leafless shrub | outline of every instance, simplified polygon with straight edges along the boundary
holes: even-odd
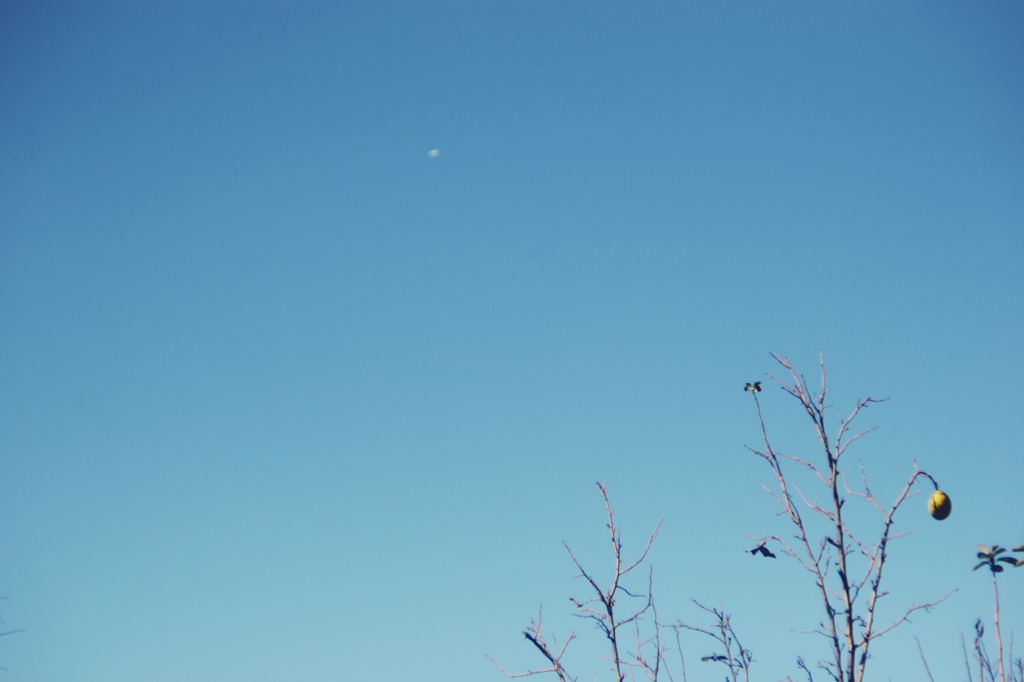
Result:
[[[721,663],[727,668],[731,682],[737,682],[742,678],[745,682],[749,682],[749,668],[754,659],[750,650],[746,649],[741,643],[731,624],[731,615],[725,612],[721,607],[717,608],[708,607],[693,600],[698,607],[712,615],[714,623],[712,630],[686,624],[681,621],[672,626],[675,630],[682,629],[698,632],[708,636],[717,642],[721,648],[715,650],[712,654],[702,657],[701,661]]]
[[[815,464],[808,458],[783,453],[773,446],[768,435],[758,397],[760,385],[748,384],[747,389],[753,395],[763,440],[762,448],[747,448],[768,463],[779,487],[776,492],[765,487],[781,507],[780,515],[789,520],[792,534],[785,538],[778,535],[756,538],[761,544],[753,552],[773,542],[781,553],[794,559],[813,576],[824,614],[814,632],[828,640],[831,655],[816,665],[836,682],[862,682],[871,642],[904,622],[916,611],[930,609],[950,595],[930,603],[912,604],[895,620],[881,627],[875,622],[878,601],[887,594],[881,587],[890,542],[904,535],[891,533],[895,515],[905,500],[919,493],[912,490],[919,478],[928,478],[938,491],[938,485],[930,475],[919,469],[916,463],[904,487],[889,506],[882,505],[871,491],[861,465],[862,490],[850,489],[842,463],[848,448],[872,429],[851,433],[850,427],[863,408],[882,401],[869,398],[859,400],[847,418],[839,418],[839,429],[833,440],[828,433],[825,420],[831,406],[826,403],[828,391],[823,358],[820,364],[821,392],[812,395],[805,379],[794,371],[788,360],[773,354],[774,359],[790,374],[785,380],[767,375],[788,394],[797,400],[812,422],[822,457]],[[859,498],[876,509],[882,515],[883,527],[880,536],[872,542],[855,533],[843,513],[848,497]],[[825,488],[825,502],[817,496],[810,498],[789,478],[784,461],[807,471]],[[823,519],[826,531],[823,535],[812,535],[812,518]],[[856,557],[866,565],[859,577],[852,574]],[[811,681],[811,672],[801,658],[797,664]],[[794,502],[794,495],[800,498],[801,504]]]
[[[610,648],[610,660],[616,682],[624,682],[627,670],[632,674],[640,670],[652,682],[656,682],[660,673],[664,650],[662,646],[656,620],[652,619],[654,625],[652,634],[642,638],[640,631],[641,618],[650,611],[655,614],[651,587],[653,578],[648,574],[648,589],[646,594],[632,592],[623,585],[622,579],[640,565],[646,557],[661,525],[659,521],[638,558],[628,564],[623,560],[621,532],[614,522],[613,512],[604,483],[597,483],[605,507],[614,565],[613,577],[607,588],[602,588],[591,574],[581,564],[567,544],[563,543],[579,572],[576,577],[585,580],[592,596],[582,600],[571,598],[576,610],[575,616],[591,621],[602,632]],[[548,668],[510,674],[489,656],[502,672],[510,677],[521,677],[554,672],[562,682],[575,679],[568,675],[561,661],[565,648],[576,635],[572,632],[556,654],[540,634],[540,615],[523,634],[551,664]],[[634,648],[627,656],[623,640],[623,632],[629,633],[632,626]],[[627,599],[639,600],[640,606],[622,611]]]

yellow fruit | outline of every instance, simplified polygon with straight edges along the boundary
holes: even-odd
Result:
[[[928,504],[929,513],[937,520],[943,520],[950,516],[952,506],[951,500],[948,495],[937,489],[929,499]]]

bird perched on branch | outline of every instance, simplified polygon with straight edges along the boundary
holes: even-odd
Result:
[[[754,393],[761,392],[761,382],[757,381],[752,383],[746,383],[744,390],[748,392],[752,392]]]
[[[755,556],[759,553],[766,557],[771,558],[776,558],[776,555],[766,548],[763,542],[752,550],[748,550],[751,554]]]

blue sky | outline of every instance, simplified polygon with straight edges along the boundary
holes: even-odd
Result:
[[[898,528],[917,532],[893,546],[884,614],[959,589],[945,604],[880,640],[869,671],[879,679],[926,680],[912,640],[916,634],[941,678],[961,677],[960,635],[992,610],[988,577],[970,571],[976,543],[1024,543],[1020,412],[1024,319],[1024,10],[1019,3],[0,3],[0,573],[0,617],[25,632],[0,639],[0,662],[13,680],[502,680],[484,653],[517,670],[543,664],[519,634],[543,601],[548,634],[579,634],[565,663],[582,681],[608,675],[591,628],[571,617],[568,597],[585,595],[561,544],[565,540],[601,576],[610,571],[597,480],[606,481],[630,553],[666,517],[650,557],[662,618],[701,621],[689,598],[726,607],[754,657],[757,680],[797,675],[794,658],[824,656],[820,641],[790,631],[812,628],[818,617],[812,582],[793,564],[751,559],[747,537],[785,531],[761,485],[771,473],[742,446],[758,444],[757,418],[743,384],[775,369],[769,351],[787,356],[811,378],[823,350],[839,413],[863,396],[891,397],[861,417],[877,430],[848,455],[863,461],[878,496],[893,498],[916,461],[952,494],[954,515],[940,525],[925,515],[923,495],[902,510]],[[780,390],[768,387],[761,399],[775,442],[797,453],[813,452],[805,418]],[[1004,629],[1024,641],[1024,571],[1003,577]],[[689,679],[721,679],[699,659],[710,647],[686,639]]]

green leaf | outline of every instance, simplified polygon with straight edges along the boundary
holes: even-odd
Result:
[[[997,545],[996,544],[993,548],[992,556],[998,556],[998,555],[1006,552],[1007,550],[1004,548],[1002,548]]]
[[[992,570],[994,573],[1003,572],[1004,568],[1000,565],[992,565]]]
[[[988,563],[983,561],[976,565],[971,571],[975,571],[980,568],[988,565]]]
[[[1024,545],[1019,545],[1014,547],[1012,551],[1017,552],[1024,552]]]
[[[980,559],[987,559],[991,557],[991,554],[990,554],[986,552],[978,552],[977,554],[977,558]]]
[[[1010,557],[1001,557],[996,560],[998,561],[1016,565],[1016,564],[1018,560],[1014,558]]]

